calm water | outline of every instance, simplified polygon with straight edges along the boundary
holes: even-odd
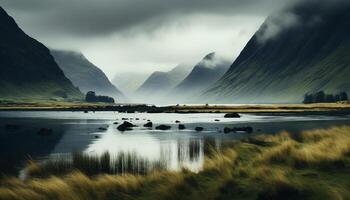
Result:
[[[331,127],[338,125],[350,125],[350,116],[308,116],[286,115],[264,115],[244,114],[238,119],[223,119],[224,114],[149,114],[141,113],[131,114],[108,112],[85,113],[79,112],[0,112],[0,173],[16,174],[23,166],[28,159],[32,159],[41,161],[53,156],[70,153],[74,151],[83,151],[89,154],[101,154],[107,151],[113,156],[123,153],[134,153],[138,156],[152,161],[165,163],[171,171],[185,167],[196,172],[201,169],[208,146],[212,146],[218,149],[226,142],[243,138],[256,134],[268,133],[275,134],[285,130],[294,133],[306,130]],[[254,134],[238,133],[224,134],[222,131],[224,127],[242,127],[249,126],[254,128]],[[118,131],[114,122],[123,123],[122,118],[128,118],[131,123],[140,126],[131,131],[123,132]],[[172,130],[164,131],[151,130],[143,127],[148,119],[156,125],[164,124],[172,126]],[[48,128],[54,130],[50,136],[39,136],[38,131],[42,128]],[[176,119],[186,126],[186,130],[178,131]],[[196,126],[205,127],[203,132],[193,131]],[[10,124],[18,127],[5,127]],[[107,128],[101,131],[100,128]]]

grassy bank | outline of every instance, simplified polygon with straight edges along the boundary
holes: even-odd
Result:
[[[350,127],[337,127],[331,129],[310,131],[295,135],[284,133],[274,136],[261,136],[229,144],[220,152],[213,151],[206,159],[204,169],[198,173],[193,173],[186,170],[179,172],[154,171],[146,175],[126,175],[121,176],[101,174],[91,176],[76,170],[65,175],[53,176],[46,178],[31,178],[23,182],[16,178],[8,178],[0,181],[0,199],[60,199],[64,200],[75,199],[192,199],[320,199],[350,199]]]
[[[108,111],[131,112],[142,112],[165,113],[228,113],[232,112],[243,113],[327,113],[325,114],[334,113],[350,113],[350,104],[347,102],[331,103],[309,104],[277,104],[255,105],[186,105],[166,106],[162,107],[142,104],[117,104],[97,103],[75,102],[43,102],[21,103],[0,103],[0,110],[5,111],[78,111]]]
[[[213,113],[217,112],[226,113],[234,112],[243,113],[292,113],[315,112],[317,113],[324,112],[328,113],[333,112],[350,112],[350,104],[347,102],[341,102],[337,103],[327,103],[305,104],[273,104],[251,105],[238,105],[236,106],[228,105],[179,105],[170,107],[173,112],[194,112]]]

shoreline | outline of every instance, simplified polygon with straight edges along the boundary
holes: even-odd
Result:
[[[139,112],[156,113],[178,113],[182,114],[191,113],[272,113],[288,113],[292,114],[294,113],[311,114],[315,113],[319,114],[323,113],[328,114],[330,113],[335,114],[350,114],[350,104],[346,103],[333,103],[311,104],[284,104],[242,105],[199,105],[185,105],[163,106],[159,106],[143,104],[105,104],[101,103],[97,104],[83,103],[29,103],[27,104],[6,104],[0,105],[0,111],[74,111],[92,112],[97,111],[109,111],[129,113]]]

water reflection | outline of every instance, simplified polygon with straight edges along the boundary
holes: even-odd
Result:
[[[90,155],[101,155],[105,152],[109,152],[112,159],[121,160],[130,158],[116,158],[121,155],[132,154],[139,159],[145,159],[152,163],[157,163],[171,170],[178,170],[182,168],[187,168],[193,171],[200,171],[204,162],[204,157],[212,148],[219,150],[225,142],[239,139],[251,135],[243,134],[224,134],[222,131],[224,127],[244,126],[250,126],[254,128],[254,134],[270,133],[275,134],[285,130],[293,133],[303,130],[343,125],[350,125],[349,116],[299,116],[295,115],[277,116],[244,114],[238,119],[225,119],[222,114],[145,114],[141,113],[129,114],[120,114],[111,112],[91,113],[86,114],[77,112],[73,113],[67,112],[0,112],[0,173],[14,173],[18,171],[29,157],[36,160],[44,160],[53,155],[57,155],[79,151],[83,151]],[[116,120],[121,124],[123,117],[133,119],[133,123],[139,126],[132,131],[122,133],[117,130]],[[155,125],[164,124],[172,126],[170,131],[160,131],[145,129],[142,125],[150,119]],[[41,128],[49,128],[53,130],[53,134],[48,136],[41,136],[36,133]],[[180,131],[177,128],[176,119],[187,126],[187,130]],[[12,129],[6,128],[6,124],[18,124],[19,128]],[[204,131],[199,133],[193,130],[197,126],[203,127]],[[100,126],[108,129],[105,131],[99,130]],[[121,163],[130,162],[125,160]]]
[[[200,170],[204,160],[204,138],[195,138],[187,137],[183,138],[177,137],[164,139],[164,138],[146,132],[142,133],[121,133],[114,130],[111,126],[106,133],[102,134],[100,138],[93,141],[85,151],[87,153],[101,155],[105,152],[108,152],[115,157],[121,154],[133,153],[138,157],[144,158],[153,162],[158,161],[171,170],[178,170],[182,168],[186,168],[195,171]]]

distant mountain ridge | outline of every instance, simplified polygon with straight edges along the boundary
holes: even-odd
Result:
[[[142,72],[118,72],[114,77],[112,81],[112,83],[126,95],[128,96],[128,97],[133,95],[136,91],[145,81],[149,76],[149,74]]]
[[[154,100],[158,101],[159,99],[166,98],[164,95],[168,94],[169,91],[183,80],[190,71],[191,69],[188,65],[184,64],[180,64],[168,72],[160,72],[158,71],[151,74],[146,80],[139,88],[136,92],[140,99],[143,97],[147,96],[149,98],[155,98]]]
[[[270,16],[251,39],[225,75],[200,97],[211,102],[246,103],[300,103],[305,93],[323,90],[330,93],[335,93],[343,91],[350,92],[350,1],[338,1],[322,4],[315,1],[301,1],[299,4],[274,16]]]
[[[206,89],[217,81],[223,76],[230,66],[231,62],[224,59],[220,58],[214,53],[210,53],[203,58],[200,62],[196,64],[190,74],[170,92],[170,93],[178,98],[186,99],[190,102],[192,101]]]
[[[63,98],[82,98],[82,94],[71,82],[60,69],[51,55],[49,49],[39,42],[25,34],[18,26],[14,20],[14,19],[9,16],[4,9],[0,7],[0,98],[17,99],[25,98],[26,99],[40,99]]]
[[[107,95],[116,98],[115,100],[118,102],[125,100],[125,96],[112,84],[102,70],[93,64],[81,53],[73,51],[59,50],[51,50],[51,52],[59,66],[63,71],[66,76],[71,80],[73,84],[79,88],[83,93],[87,93],[89,91],[95,91],[99,95]]]

